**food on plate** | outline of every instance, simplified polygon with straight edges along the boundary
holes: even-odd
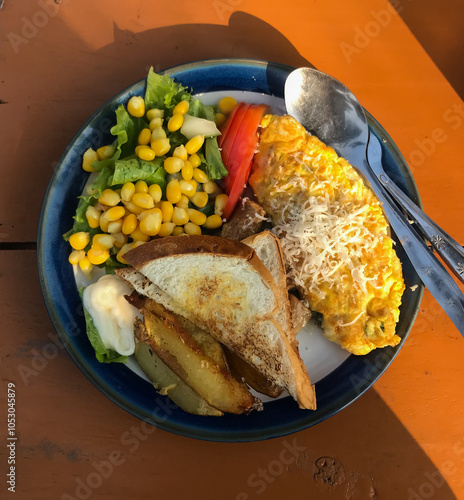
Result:
[[[282,329],[293,349],[298,353],[298,343],[296,339],[292,321],[288,292],[286,286],[286,272],[284,260],[281,247],[278,238],[269,231],[264,231],[242,240],[242,242],[254,249],[258,257],[270,272],[277,287],[281,305],[274,315],[275,319]]]
[[[223,348],[226,356],[228,366],[233,376],[238,380],[242,380],[248,384],[252,388],[259,393],[274,398],[279,397],[284,390],[271,381],[264,375],[260,372],[252,365],[244,360],[237,354],[226,347]]]
[[[83,153],[82,168],[91,174],[84,193],[80,198],[73,227],[64,236],[73,249],[68,259],[92,282],[95,269],[104,267],[108,271],[126,265],[124,254],[129,250],[154,238],[184,234],[199,234],[222,227],[222,214],[229,198],[218,186],[217,181],[228,174],[221,157],[216,138],[220,133],[215,123],[215,109],[211,106],[206,106],[198,99],[193,98],[189,90],[166,75],[158,75],[150,69],[144,97],[132,96],[126,106],[120,104],[116,111],[116,123],[110,130],[115,139],[113,143],[96,149],[89,148]]]
[[[138,364],[160,394],[167,396],[176,404],[185,411],[192,414],[214,416],[222,416],[223,412],[211,406],[202,398],[187,384],[170,369],[154,352],[148,343],[142,342],[136,339],[135,346],[135,358]],[[147,335],[139,332],[139,329],[143,327],[142,323],[137,323],[135,329],[136,337],[143,337]]]
[[[184,317],[209,333],[219,341],[254,366],[268,379],[289,392],[302,408],[315,408],[315,393],[301,359],[274,316],[280,309],[282,297],[271,273],[260,260],[252,248],[243,243],[212,236],[185,236],[181,238],[167,238],[155,240],[128,252],[126,259],[139,273],[134,273],[130,268],[116,270],[117,274],[130,283],[137,292],[151,298],[168,309]]]
[[[131,293],[131,288],[125,283],[114,275],[104,275],[96,282],[86,287],[82,292],[82,298],[86,319],[88,336],[96,353],[97,359],[101,362],[125,362],[128,356],[132,355],[135,349],[134,334],[134,322],[138,314],[137,309],[125,300],[124,295]]]
[[[289,293],[289,298],[291,314],[292,322],[295,334],[298,334],[307,324],[311,317],[311,313],[310,309],[305,306],[301,300],[297,298],[293,293]]]
[[[177,81],[149,70],[144,97],[134,96],[117,108],[112,143],[83,151],[81,167],[90,175],[78,205],[72,229],[64,235],[71,247],[69,261],[74,267],[79,284],[83,275],[85,288],[81,289],[88,336],[99,362],[125,362],[131,354],[159,393],[168,396],[184,411],[198,415],[246,414],[263,406],[253,391],[275,398],[287,391],[303,409],[316,409],[316,395],[299,352],[297,334],[312,317],[321,324],[325,336],[353,354],[366,354],[376,347],[395,346],[400,340],[395,331],[404,286],[401,269],[380,204],[353,167],[289,116],[270,115],[268,105],[248,104],[226,96],[215,106],[206,106]]]
[[[307,301],[311,310],[321,314],[324,335],[353,354],[365,354],[378,347],[398,345],[400,338],[395,332],[404,285],[400,261],[395,253],[387,222],[380,203],[353,167],[316,137],[308,134],[302,125],[289,116],[267,115],[262,122],[263,127],[249,182],[259,202],[273,220],[275,233],[280,239],[289,276]]]
[[[222,412],[238,414],[249,412],[255,405],[255,399],[248,390],[245,384],[238,382],[224,367],[219,365],[212,357],[208,356],[197,342],[167,309],[163,308],[155,314],[145,307],[143,314],[144,318],[143,328],[139,324],[136,328],[136,333],[140,341],[148,345],[155,354],[181,379],[212,407]],[[165,391],[169,396],[169,390]]]
[[[222,159],[227,166],[228,174],[225,180],[225,190],[229,197],[224,210],[224,216],[227,220],[232,213],[240,198],[245,188],[250,171],[253,158],[259,139],[258,130],[263,116],[268,109],[268,107],[262,104],[257,105],[251,104],[239,103],[233,110],[222,129],[222,134],[218,141],[221,152]]]
[[[258,233],[264,221],[268,220],[265,212],[263,208],[255,202],[246,197],[241,200],[229,219],[223,224],[221,232],[221,237],[239,241]]]

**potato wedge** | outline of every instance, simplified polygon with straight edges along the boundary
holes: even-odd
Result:
[[[211,416],[223,416],[222,412],[211,406],[194,391],[184,382],[153,352],[148,344],[136,340],[135,353],[135,358],[142,370],[153,384],[156,390],[162,395],[166,395],[183,410],[191,414]]]
[[[160,359],[199,395],[212,406],[223,412],[238,414],[249,412],[255,405],[255,399],[250,393],[244,384],[238,382],[230,373],[219,366],[210,356],[206,355],[200,346],[178,321],[166,310],[160,317],[145,309],[144,314],[145,327],[149,338],[147,342]]]
[[[206,355],[210,356],[221,368],[227,371],[227,367],[226,360],[222,345],[208,333],[197,326],[187,319],[170,311],[169,313],[181,325],[200,347]],[[166,309],[160,304],[151,299],[146,298],[144,302],[144,307],[154,314],[162,317],[166,313]]]
[[[253,366],[245,361],[228,348],[224,347],[224,350],[229,368],[234,377],[239,380],[243,380],[256,391],[273,398],[277,397],[282,393],[282,389],[270,381]]]

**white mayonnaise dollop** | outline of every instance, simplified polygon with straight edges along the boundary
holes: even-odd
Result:
[[[85,288],[83,295],[83,305],[92,317],[94,323],[106,348],[111,349],[122,355],[128,356],[133,354],[135,349],[134,330],[134,321],[139,313],[137,309],[126,301],[123,295],[130,295],[132,291],[130,287],[117,276],[108,274],[103,276],[96,282]]]

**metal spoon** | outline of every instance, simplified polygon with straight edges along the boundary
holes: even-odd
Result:
[[[385,176],[386,182],[382,183],[371,168],[367,156],[367,148],[369,141],[369,129],[363,109],[353,94],[341,82],[326,74],[310,68],[299,68],[288,75],[285,85],[285,101],[287,112],[324,142],[334,148],[337,153],[355,166],[369,183],[378,198],[382,202],[385,213],[392,227],[420,278],[456,326],[464,336],[464,296],[450,275],[409,222],[387,192],[386,187],[390,187],[393,183],[386,175],[381,165],[374,170]],[[411,201],[405,204],[400,196],[393,190],[396,201],[408,211],[413,211],[415,220],[425,214],[416,206],[413,210]],[[459,278],[463,278],[459,270],[463,264],[459,260],[453,266]],[[459,259],[461,255],[458,248],[455,255]],[[435,224],[433,229],[440,229]]]

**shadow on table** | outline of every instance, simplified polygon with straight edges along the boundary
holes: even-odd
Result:
[[[264,442],[235,445],[243,447],[244,457],[241,471],[243,476],[235,478],[236,492],[252,495],[257,494],[259,485],[266,486],[274,499],[291,490],[294,498],[316,498],[309,494],[315,491],[318,499],[399,498],[414,500],[425,498],[455,499],[444,478],[399,420],[374,390],[370,390],[355,403],[327,421],[293,436]],[[294,66],[312,66],[282,34],[260,19],[238,11],[232,15],[228,26],[196,24],[166,27],[138,33],[120,30],[115,25],[115,39],[113,43],[89,55],[89,49],[84,49],[80,40],[70,37],[66,45],[66,54],[72,54],[72,61],[63,60],[64,71],[57,75],[56,60],[48,62],[50,70],[69,91],[78,93],[80,97],[75,106],[76,112],[71,121],[78,125],[80,116],[89,117],[94,111],[95,100],[87,104],[82,97],[98,92],[98,99],[107,99],[146,74],[147,68],[152,65],[158,70],[186,62],[205,59],[230,57],[268,60]],[[282,445],[295,442],[300,446],[296,461],[288,468],[303,475],[308,485],[307,491],[302,491],[302,480],[297,480],[299,490],[295,491],[294,474],[284,474],[274,483],[273,475]],[[218,445],[214,443],[199,442],[161,433],[156,438],[158,448],[165,434],[166,442],[180,440],[184,442],[186,455],[192,453],[192,461],[208,460]],[[55,130],[60,130],[63,120],[63,112],[51,110],[49,119]],[[250,479],[265,456],[268,461],[260,466],[273,481]],[[134,459],[134,471],[124,471],[135,477],[142,475],[143,468]],[[57,18],[55,36],[57,42],[65,28]],[[454,457],[450,450],[449,473],[460,457]],[[62,144],[54,147],[63,150],[70,138],[61,135]],[[220,492],[222,477],[210,477]],[[145,458],[153,444],[150,440],[146,445]],[[36,133],[47,133],[32,125]],[[37,341],[49,342],[45,337]],[[35,263],[31,262],[28,267],[33,268]],[[444,464],[436,464],[443,470]]]

